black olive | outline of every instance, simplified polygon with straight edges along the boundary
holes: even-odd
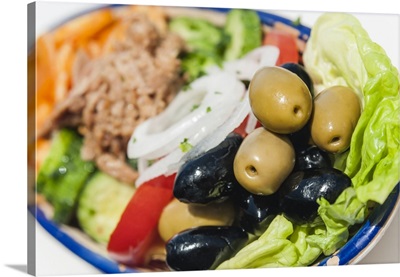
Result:
[[[234,188],[237,183],[233,169],[233,162],[238,149],[243,139],[239,134],[231,133],[223,142],[201,155],[183,164],[178,171],[175,181],[173,190],[174,196],[182,202],[187,203],[191,203],[206,204],[215,201],[224,201],[231,195]]]
[[[302,151],[310,146],[311,138],[310,124],[308,122],[304,127],[297,131],[293,133],[288,134],[288,137],[292,144],[296,153]]]
[[[296,63],[289,62],[281,65],[280,66],[290,71],[295,74],[305,83],[308,88],[310,92],[312,97],[314,97],[314,87],[313,82],[310,76],[306,70],[304,66],[301,65]]]
[[[215,269],[220,264],[234,255],[248,242],[248,234],[242,228],[235,226],[201,226],[180,232],[169,240],[166,245],[166,261],[168,266],[173,270],[179,271]]]
[[[242,80],[242,83],[245,85],[246,89],[249,87],[250,81],[251,80]]]
[[[318,216],[318,207],[317,199],[322,197],[331,203],[335,201],[342,191],[351,185],[351,179],[344,173],[334,168],[318,168],[316,169],[308,169],[301,171],[292,172],[286,180],[282,184],[278,192],[280,196],[280,208],[286,217],[298,224],[310,223]]]
[[[238,210],[238,213],[236,217],[237,222],[236,224],[243,228],[247,232],[257,235],[261,235],[272,220],[279,212],[279,198],[277,193],[269,195],[257,195],[249,192],[240,186],[236,190],[232,198],[234,203]]]
[[[328,168],[332,167],[332,162],[330,157],[328,153],[320,149],[316,146],[312,145],[307,148],[296,153],[294,171],[299,171],[312,168]]]

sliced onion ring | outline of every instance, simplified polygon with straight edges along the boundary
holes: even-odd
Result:
[[[205,131],[189,136],[189,132],[190,128],[186,130],[186,137],[194,147],[187,153],[183,153],[175,144],[175,149],[170,152],[150,166],[141,171],[135,185],[139,186],[144,182],[160,175],[169,175],[177,171],[182,163],[194,158],[217,145],[231,132],[235,130],[243,121],[250,114],[249,121],[246,127],[246,131],[249,132],[255,127],[256,119],[252,114],[248,99],[248,91],[246,91],[241,101],[231,106],[232,110],[225,110],[227,103],[222,103],[218,110],[229,115],[224,121],[216,123],[217,116],[205,117],[200,120],[196,126],[200,126]],[[221,76],[220,73],[230,74],[230,78],[225,80],[221,79],[223,84],[227,84],[233,73],[236,77],[235,83],[239,83],[237,79],[250,79],[256,71],[263,66],[271,66],[275,65],[279,54],[279,49],[272,46],[264,46],[252,51],[241,60],[225,63],[222,69],[211,69],[209,74],[213,76]],[[184,105],[184,103],[177,102],[176,106]],[[247,67],[246,71],[239,71]],[[161,122],[162,113],[159,119]],[[185,100],[183,98],[178,101]],[[140,158],[146,160],[146,158]]]
[[[223,67],[214,66],[210,67],[207,71],[208,74],[214,74],[222,71],[226,72],[230,72],[236,75],[238,79],[243,80],[251,80],[255,72],[260,68],[264,66],[272,66],[276,65],[277,60],[279,56],[280,50],[275,46],[268,45],[259,47],[253,50],[247,54],[242,58],[237,60],[229,61],[224,62]]]
[[[248,91],[247,91],[241,102],[235,110],[232,116],[222,125],[218,127],[216,131],[209,135],[201,141],[183,157],[179,164],[192,159],[210,149],[216,146],[226,138],[230,132],[234,131],[243,121],[249,115],[249,120],[245,131],[248,133],[256,128],[257,120],[251,110],[248,97]],[[264,46],[256,49],[247,54],[245,57],[235,63],[225,63],[223,69],[233,72],[237,69],[236,67],[240,62],[242,66],[247,61],[253,61],[257,63],[257,66],[253,70],[253,74],[260,68],[264,66],[275,66],[279,55],[279,49],[274,46]],[[234,66],[231,69],[230,66]]]
[[[251,110],[248,98],[246,93],[245,97],[232,114],[232,116],[220,126],[218,127],[216,131],[210,134],[203,139],[198,143],[188,152],[181,158],[180,165],[186,161],[193,159],[203,153],[216,146],[226,138],[228,134],[235,130],[245,119]]]
[[[191,83],[189,90],[180,92],[166,109],[158,115],[144,122],[137,127],[132,135],[128,145],[127,154],[129,158],[137,158],[142,157],[148,159],[157,159],[173,151],[186,138],[198,136],[206,130],[211,131],[227,119],[236,105],[241,99],[245,91],[245,87],[243,83],[238,80],[235,75],[225,72],[220,72],[215,74],[204,76]]]
[[[136,182],[136,186],[138,186],[142,183],[152,178],[163,174],[167,176],[177,171],[177,167],[172,165],[176,164],[184,155],[184,152],[178,147],[177,147],[166,155],[154,163],[150,166],[146,167],[142,167],[139,172],[139,177]],[[187,141],[192,145],[197,145],[201,141],[203,141],[205,136],[209,135],[212,133],[219,132],[215,130],[222,124],[218,119],[223,118],[233,118],[232,116],[238,117],[236,113],[237,109],[230,110],[225,108],[219,109],[213,113],[213,117],[204,117],[199,120],[199,125],[203,127],[195,132],[195,130],[188,131],[185,135],[188,135]],[[146,164],[148,161],[144,158],[139,158],[139,163]],[[211,125],[210,120],[213,121]]]
[[[175,168],[170,168],[170,165],[175,163],[181,159],[184,154],[180,149],[176,149],[170,153],[166,156],[152,164],[152,165],[148,167],[140,173],[138,178],[135,183],[135,186],[138,187],[145,182],[159,176],[163,175],[168,176],[176,172]]]

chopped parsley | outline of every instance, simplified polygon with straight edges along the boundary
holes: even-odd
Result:
[[[183,153],[185,153],[192,149],[193,146],[188,142],[188,138],[185,138],[180,144],[180,146],[179,146]]]
[[[189,83],[185,84],[182,86],[182,91],[185,92],[191,89],[191,84]]]
[[[191,111],[197,110],[196,109],[200,106],[198,104],[194,104],[191,109]]]
[[[209,105],[206,109],[207,114],[208,113],[211,112],[211,107]]]
[[[127,164],[133,168],[133,169],[138,170],[138,159],[127,159]]]
[[[294,26],[298,26],[301,25],[301,19],[299,16],[296,20],[292,21],[292,23]]]

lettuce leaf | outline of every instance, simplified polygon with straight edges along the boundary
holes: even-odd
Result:
[[[219,265],[218,269],[236,269],[255,268],[307,266],[316,260],[322,252],[321,248],[317,245],[313,245],[308,242],[307,237],[310,234],[318,233],[318,227],[306,226],[296,226],[282,215],[277,215],[272,221],[265,232],[256,240],[250,243],[242,249],[232,258]]]
[[[372,201],[382,205],[400,179],[399,169],[400,151],[400,144],[399,77],[398,72],[383,49],[371,40],[356,18],[348,14],[334,13],[321,16],[314,27],[303,58],[307,69],[315,75],[321,74],[322,86],[328,86],[336,84],[346,85],[354,89],[358,94],[363,105],[363,110],[353,134],[349,151],[338,157],[335,165],[342,168],[345,173],[352,178],[352,187],[344,191],[332,205],[324,199],[319,200],[319,214],[325,224],[325,231],[317,235],[311,235],[306,238],[311,245],[320,247],[325,255],[330,255],[346,243],[349,237],[349,229],[352,225],[362,223],[368,216],[368,202]],[[336,43],[334,47],[329,43]]]
[[[290,238],[291,241],[293,242],[299,253],[299,257],[296,266],[306,266],[313,263],[322,253],[322,248],[317,244],[313,244],[308,238],[311,234],[317,235],[320,231],[319,225],[315,226],[294,226],[294,231]]]
[[[363,105],[363,111],[353,134],[349,152],[345,153],[346,157],[338,157],[338,161],[345,162],[344,172],[350,176],[359,196],[365,202],[372,200],[382,204],[399,180],[399,121],[399,77],[397,69],[393,65],[382,47],[372,41],[357,19],[351,15],[343,13],[326,13],[319,18],[314,26],[303,57],[305,66],[316,82],[320,82],[323,87],[340,84],[353,88],[358,94]],[[382,183],[378,180],[385,181],[379,191],[376,191],[377,183]],[[378,166],[379,170],[375,170]]]
[[[333,204],[322,198],[318,200],[319,208],[319,216],[314,223],[304,226],[296,226],[280,214],[271,223],[264,234],[237,253],[237,255],[221,264],[220,269],[311,265],[321,255],[331,255],[349,240],[349,228],[354,225],[363,223],[368,218],[370,201],[381,205],[398,183],[400,179],[400,113],[399,74],[382,47],[373,42],[358,20],[353,15],[342,13],[326,13],[319,17],[314,25],[303,56],[305,66],[319,89],[335,85],[343,85],[352,88],[360,98],[363,110],[353,134],[349,151],[337,156],[334,166],[344,171],[352,179],[352,186],[343,191]]]
[[[222,263],[217,269],[238,269],[264,267],[286,267],[295,265],[299,257],[299,253],[293,243],[288,238],[293,232],[293,227],[292,223],[282,216],[276,216],[267,229],[258,239],[252,242],[239,251],[234,257]]]
[[[380,101],[365,128],[360,147],[360,152],[350,151],[348,159],[348,165],[353,165],[356,159],[360,163],[358,171],[350,171],[354,168],[347,166],[344,172],[353,176],[352,181],[360,200],[365,203],[370,200],[382,204],[399,181],[400,177],[400,120],[399,97],[388,97]]]
[[[318,233],[310,234],[306,239],[311,246],[320,248],[322,250],[323,254],[327,256],[332,254],[346,243],[349,237],[349,227],[356,224],[362,223],[366,218],[368,210],[366,204],[360,201],[353,187],[349,187],[340,194],[334,204],[330,204],[327,200],[322,198],[318,202],[320,206],[319,207],[318,212],[324,224]]]

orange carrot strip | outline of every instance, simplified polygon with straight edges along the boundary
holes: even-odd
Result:
[[[77,41],[81,40],[85,41],[92,37],[108,25],[111,24],[114,18],[111,9],[102,9],[78,17],[64,24],[54,31],[54,38],[57,45],[61,44],[67,41],[77,42]]]
[[[74,59],[75,55],[75,51],[71,43],[64,43],[58,50],[56,54],[56,60],[55,58],[56,67],[54,97],[56,103],[60,101],[65,99],[67,95],[71,85],[71,74]]]
[[[39,100],[45,100],[50,102],[54,102],[54,79],[56,70],[55,63],[55,51],[56,51],[53,38],[51,35],[47,34],[38,38],[36,45],[36,89],[37,87],[36,95]]]
[[[36,141],[36,169],[39,170],[41,165],[42,165],[50,150],[51,145],[51,141],[49,139],[45,139],[41,138]]]
[[[39,102],[37,103],[36,112],[36,130],[38,130],[43,126],[47,119],[50,115],[52,111],[53,107],[53,103],[45,102]]]
[[[114,46],[116,42],[121,41],[126,37],[127,30],[129,26],[128,22],[126,21],[119,21],[118,23],[113,25],[112,29],[102,35],[98,40],[102,49],[102,54],[106,54],[111,52],[114,50]]]

